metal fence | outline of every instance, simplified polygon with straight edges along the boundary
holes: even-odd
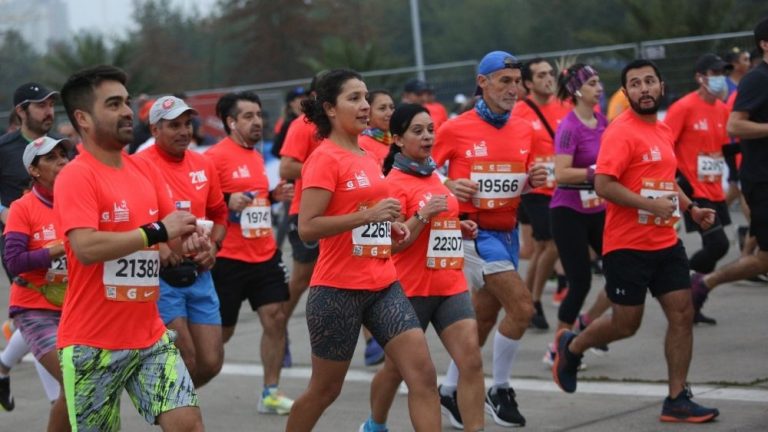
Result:
[[[606,97],[620,87],[620,71],[627,62],[636,58],[652,58],[659,66],[667,86],[667,104],[696,88],[693,68],[697,58],[704,53],[713,52],[722,55],[733,47],[750,50],[754,47],[752,31],[739,32],[656,40],[571,50],[537,53],[515,53],[522,61],[540,57],[550,60],[557,71],[576,62],[588,63],[597,69],[604,84]],[[194,98],[196,108],[202,112],[212,112],[219,94],[231,91],[251,90],[257,92],[262,100],[268,124],[266,129],[271,130],[271,125],[282,114],[285,92],[297,86],[307,86],[312,78],[308,78],[214,89],[188,91],[187,95]],[[470,96],[475,88],[475,70],[478,60],[468,60],[455,62],[428,65],[423,68],[427,80],[435,89],[437,98],[450,112],[454,107],[454,99],[457,94]],[[418,70],[415,66],[401,68],[362,72],[369,89],[386,89],[398,98],[405,82],[417,76]],[[210,127],[220,128],[219,121],[213,117],[208,116],[202,120]],[[0,112],[0,125],[6,125],[9,112]],[[63,121],[67,118],[58,106],[57,121]]]

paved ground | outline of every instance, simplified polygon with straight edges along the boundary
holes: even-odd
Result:
[[[643,326],[633,338],[612,345],[608,356],[585,355],[588,370],[580,374],[579,392],[573,395],[562,394],[553,384],[549,372],[540,361],[546,345],[554,336],[552,332],[529,332],[524,339],[512,382],[517,392],[521,410],[528,420],[527,431],[768,431],[768,289],[768,285],[736,283],[721,287],[712,294],[706,311],[720,321],[716,327],[696,327],[695,332],[694,356],[689,379],[699,402],[720,408],[721,416],[717,422],[705,425],[670,425],[657,422],[662,400],[666,393],[666,370],[663,357],[662,339],[665,331],[665,320],[656,302],[649,299]],[[256,315],[244,308],[235,337],[226,347],[226,364],[222,374],[199,392],[206,428],[211,431],[278,431],[284,429],[285,418],[256,414],[257,392],[261,387],[258,347],[260,328]],[[341,396],[317,424],[316,431],[355,431],[368,414],[369,381],[376,369],[363,366],[361,341]],[[13,370],[12,384],[17,406],[12,413],[0,413],[0,431],[35,431],[45,429],[48,406],[31,362],[23,362]],[[290,322],[294,367],[284,371],[281,389],[291,396],[298,396],[308,382],[310,357],[303,308],[301,304]],[[399,395],[388,420],[391,431],[410,431],[406,396]],[[123,401],[123,431],[154,430],[145,424],[125,397]],[[428,336],[438,373],[444,373],[449,358],[431,329]],[[545,312],[552,325],[556,317],[556,308],[549,304],[550,287],[546,293]],[[690,253],[699,246],[699,238],[683,236]],[[487,372],[491,361],[491,349],[487,346],[483,352]],[[487,416],[487,431],[503,431]],[[602,285],[602,280],[596,277],[593,292]],[[0,292],[6,292],[7,283],[0,281]],[[3,294],[0,309],[5,308],[7,300]],[[736,257],[733,250],[726,261]]]

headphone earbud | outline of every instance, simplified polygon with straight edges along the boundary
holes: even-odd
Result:
[[[582,93],[578,90],[576,90],[574,94],[576,95],[574,96],[581,97],[582,97]]]
[[[231,129],[235,129],[235,122],[230,122],[230,124],[229,124]]]

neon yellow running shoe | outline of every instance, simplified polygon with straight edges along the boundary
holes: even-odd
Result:
[[[270,389],[266,395],[262,394],[261,400],[259,401],[258,408],[258,412],[264,414],[288,415],[294,402],[293,400],[280,393],[275,389]]]

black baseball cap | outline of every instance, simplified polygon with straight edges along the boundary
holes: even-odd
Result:
[[[405,83],[404,87],[404,91],[408,93],[415,93],[417,94],[429,91],[429,85],[424,80],[416,79],[412,79]]]
[[[37,102],[41,102],[51,97],[58,97],[59,92],[50,90],[39,83],[29,82],[20,86],[15,90],[13,99],[14,107],[27,103]]]
[[[728,71],[733,69],[733,65],[727,63],[720,57],[712,53],[708,53],[701,56],[697,61],[695,67],[695,72],[699,73],[704,74],[708,71],[723,72]]]

